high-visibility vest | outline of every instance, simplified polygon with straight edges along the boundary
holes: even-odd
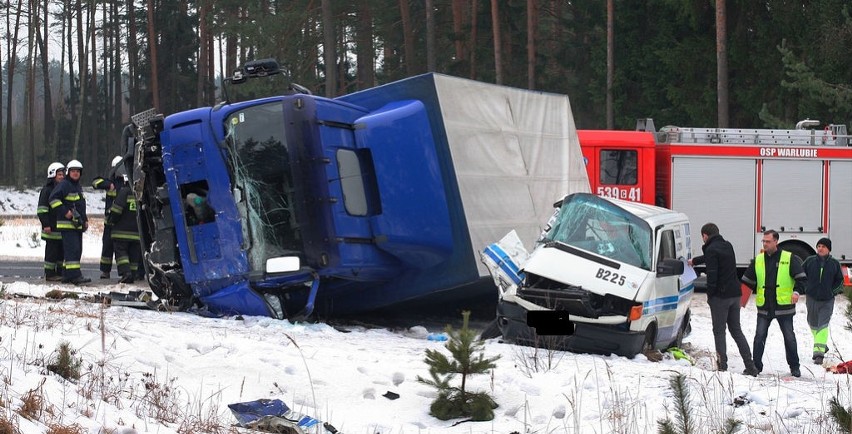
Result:
[[[790,252],[782,250],[776,277],[776,301],[778,305],[788,305],[792,304],[792,297],[795,281],[790,274],[790,266],[792,255]],[[766,272],[765,265],[765,254],[760,254],[755,259],[755,272],[757,281],[756,304],[759,307],[763,306],[765,301],[765,276]]]

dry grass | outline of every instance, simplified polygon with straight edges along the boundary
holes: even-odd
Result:
[[[45,434],[83,434],[87,432],[80,426],[76,424],[69,425],[51,424],[48,428]]]
[[[22,403],[18,410],[18,414],[27,419],[32,420],[38,420],[41,418],[45,408],[45,400],[42,394],[41,388],[47,378],[43,378],[39,386],[28,391],[21,399]]]

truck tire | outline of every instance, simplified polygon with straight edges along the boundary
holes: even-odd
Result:
[[[779,245],[779,248],[786,250],[790,252],[794,255],[799,257],[803,261],[809,256],[814,254],[807,246],[798,242],[787,242]]]

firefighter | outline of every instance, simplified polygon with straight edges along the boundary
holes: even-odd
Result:
[[[62,282],[78,285],[89,282],[92,280],[83,276],[80,267],[80,261],[82,254],[82,235],[88,228],[88,220],[86,212],[86,202],[79,182],[82,175],[83,165],[77,160],[71,160],[66,166],[67,175],[64,180],[55,187],[49,197],[50,208],[55,214],[57,220],[56,227],[61,232],[64,258],[64,266]]]
[[[55,187],[65,179],[65,166],[59,162],[54,162],[49,165],[47,171],[47,182],[41,189],[38,201],[37,210],[37,215],[42,226],[41,239],[45,241],[44,265],[45,281],[58,281],[62,279],[62,263],[64,258],[61,233],[56,229],[56,218],[55,214],[50,212],[49,197]]]
[[[832,244],[830,238],[821,238],[816,245],[817,254],[809,257],[804,261],[803,267],[807,277],[807,282],[805,287],[807,314],[807,322],[811,330],[813,338],[813,354],[812,359],[815,364],[821,365],[828,350],[827,344],[829,333],[829,326],[834,306],[834,297],[843,292],[843,273],[839,261],[830,255]]]
[[[92,180],[92,188],[106,190],[105,199],[105,207],[104,226],[102,240],[102,250],[99,267],[101,272],[100,279],[109,279],[112,267],[114,252],[114,248],[111,235],[111,226],[109,217],[110,209],[117,194],[123,183],[123,179],[121,173],[124,172],[124,168],[118,166],[122,161],[122,156],[117,156],[112,159],[110,173],[107,178],[98,176]]]
[[[753,349],[753,360],[759,373],[763,368],[762,359],[769,327],[772,320],[776,319],[783,335],[787,361],[792,376],[801,377],[796,339],[793,327],[793,319],[795,312],[795,304],[798,300],[799,294],[803,292],[806,278],[801,259],[788,251],[778,249],[779,234],[773,230],[766,230],[762,237],[763,252],[753,259],[741,279],[749,287],[756,290],[757,321]]]
[[[138,265],[141,259],[140,239],[136,217],[137,213],[137,206],[136,199],[131,190],[125,173],[123,179],[123,185],[117,195],[109,211],[108,217],[112,226],[111,235],[116,257],[118,271],[121,283],[133,283],[138,270]]]

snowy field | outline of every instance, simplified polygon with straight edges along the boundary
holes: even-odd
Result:
[[[695,364],[666,357],[657,363],[641,355],[631,359],[542,350],[505,344],[496,339],[485,341],[485,356],[501,356],[491,374],[470,378],[467,388],[491,393],[498,405],[493,422],[441,421],[429,415],[429,406],[436,395],[435,390],[416,381],[417,376],[428,377],[425,349],[442,349],[446,343],[428,340],[427,335],[442,331],[413,324],[403,329],[371,329],[359,326],[335,327],[320,323],[294,323],[258,317],[209,318],[189,313],[168,313],[119,307],[71,299],[56,301],[44,297],[50,290],[80,291],[73,286],[15,282],[0,284],[0,368],[0,433],[7,422],[23,433],[219,433],[248,431],[238,427],[226,404],[266,398],[282,400],[294,410],[321,419],[345,434],[436,433],[656,433],[658,420],[675,417],[670,380],[677,372],[686,376],[696,433],[719,432],[728,417],[742,422],[738,432],[771,433],[833,433],[839,431],[828,414],[828,401],[835,396],[848,408],[852,383],[847,375],[835,375],[810,362],[811,335],[805,320],[805,301],[799,301],[795,323],[803,377],[789,378],[780,331],[775,324],[769,329],[763,373],[756,378],[741,375],[743,364],[732,340],[728,338],[730,372],[715,372],[709,311],[704,294],[696,294],[692,302],[692,334],[685,345]],[[40,260],[40,246],[31,247],[27,235],[37,229],[8,214],[34,214],[33,195],[1,191],[0,256]],[[852,358],[852,332],[846,330],[847,299],[838,297],[832,322],[828,365]],[[64,341],[82,362],[80,379],[70,382],[46,370]],[[742,312],[744,330],[750,341],[754,334],[756,312],[752,301]],[[93,229],[86,239],[84,255],[97,258],[100,242]],[[96,290],[126,292],[127,285],[117,284]],[[383,396],[390,391],[399,395],[394,401]],[[77,431],[56,431],[63,426]]]

